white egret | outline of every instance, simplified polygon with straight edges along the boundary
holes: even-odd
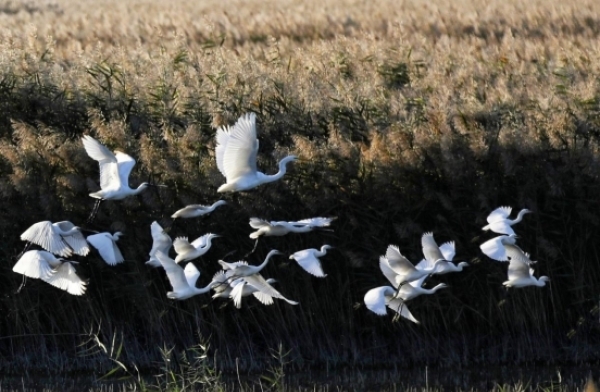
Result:
[[[233,301],[236,308],[241,308],[241,304],[242,298],[250,295],[254,295],[262,304],[267,305],[272,305],[274,301],[272,296],[266,293],[261,291],[243,278],[239,278],[235,280],[229,285],[233,288],[230,293],[230,297]],[[270,285],[277,281],[274,279],[270,278],[265,281]]]
[[[416,266],[417,269],[425,270],[429,271],[433,274],[439,275],[454,272],[459,272],[463,270],[463,268],[470,265],[466,262],[460,262],[457,264],[452,263],[455,253],[455,245],[454,241],[450,241],[438,246],[444,260],[438,263],[438,267],[434,268],[435,262],[432,258],[429,259],[425,258],[420,261]]]
[[[32,278],[40,279],[52,285],[73,295],[83,295],[86,290],[86,282],[77,275],[74,266],[72,265],[73,261],[68,261],[61,258],[57,258],[50,252],[38,250],[31,250],[24,253],[14,266],[13,271]]]
[[[497,261],[508,261],[509,257],[507,250],[511,251],[516,252],[521,249],[516,245],[517,236],[513,234],[511,235],[503,235],[495,237],[487,241],[480,245],[480,248],[483,253],[490,258]]]
[[[184,269],[162,251],[158,250],[155,255],[163,267],[166,273],[173,290],[174,291],[167,292],[167,297],[171,299],[184,300],[196,295],[208,293],[212,287],[218,284],[218,282],[212,281],[204,288],[197,288],[196,285],[200,272],[193,263],[188,263]]]
[[[130,188],[129,183],[129,177],[132,169],[135,165],[136,161],[129,155],[119,151],[112,152],[105,146],[89,135],[84,135],[82,141],[88,156],[99,162],[100,176],[100,184],[101,190],[88,194],[92,197],[98,199],[88,220],[89,221],[93,220],[102,200],[120,200],[132,195],[136,195],[143,191],[147,186],[165,186],[163,185],[156,185],[143,182],[135,189]]]
[[[526,213],[530,213],[533,212],[527,209],[522,209],[514,220],[511,220],[508,218],[513,208],[507,206],[503,206],[496,209],[489,214],[487,218],[488,225],[485,226],[481,229],[485,231],[490,230],[499,234],[514,235],[515,233],[511,226],[521,221]]]
[[[149,253],[150,257],[148,261],[145,264],[152,267],[160,267],[161,265],[159,261],[155,256],[157,251],[161,251],[165,254],[168,255],[170,249],[173,243],[171,238],[155,220],[151,225],[151,233],[153,240],[153,244],[152,248]]]
[[[250,275],[259,273],[268,263],[273,256],[283,254],[277,250],[271,250],[267,255],[264,260],[261,264],[256,266],[252,265],[248,265],[247,261],[240,261],[232,263],[229,263],[222,260],[217,261],[223,268],[226,272],[226,277],[231,281],[237,278],[249,276]]]
[[[108,232],[104,232],[92,235],[87,237],[87,241],[98,250],[101,257],[108,265],[113,266],[123,262],[124,258],[116,243],[123,234],[120,232],[115,232],[113,235]]]
[[[227,203],[224,200],[220,200],[209,206],[201,205],[197,204],[189,205],[175,212],[175,213],[170,217],[174,219],[179,218],[191,218],[198,217],[210,214],[213,211],[218,207]]]
[[[389,245],[386,252],[386,255],[380,257],[380,264],[385,263],[393,270],[396,275],[396,279],[398,286],[403,285],[403,284],[431,274],[431,271],[417,269],[408,259],[401,254],[397,246]],[[434,263],[435,268],[436,266],[445,260],[439,260]]]
[[[190,243],[187,237],[179,237],[174,240],[173,246],[178,256],[174,260],[178,263],[195,259],[205,254],[210,248],[212,244],[212,239],[221,236],[213,233],[207,233]]]
[[[53,223],[50,221],[43,221],[30,226],[26,231],[21,234],[21,240],[27,241],[38,245],[50,252],[60,256],[67,257],[75,253],[82,256],[86,256],[89,253],[90,249],[79,227],[68,221],[64,221]]]
[[[543,287],[550,279],[546,276],[542,276],[538,279],[533,276],[534,271],[531,267],[531,262],[528,257],[521,257],[516,254],[510,260],[508,271],[508,280],[502,283],[505,287],[514,287],[519,288],[529,286],[534,286]]]
[[[364,299],[365,304],[368,309],[378,315],[383,316],[387,314],[386,306],[399,314],[403,317],[418,324],[420,322],[416,320],[407,307],[404,301],[396,296],[396,291],[393,287],[387,286],[382,286],[370,290],[365,294]]]
[[[238,119],[234,127],[226,126],[217,129],[215,154],[218,169],[226,179],[226,183],[218,188],[217,192],[225,192],[246,191],[262,184],[279,180],[286,172],[286,164],[298,158],[292,155],[286,157],[279,162],[279,171],[273,175],[267,175],[257,170],[256,162],[259,143],[256,134],[256,113],[247,113]]]
[[[281,236],[291,232],[296,233],[303,233],[312,231],[319,228],[330,226],[331,222],[336,218],[317,217],[290,222],[282,221],[272,221],[270,222],[254,217],[249,222],[251,227],[258,230],[250,234],[250,238],[255,239],[263,235],[266,236]]]
[[[430,289],[426,289],[422,287],[423,283],[428,278],[427,274],[416,280],[409,282],[400,286],[398,276],[390,267],[385,258],[380,258],[380,269],[384,275],[392,285],[392,286],[398,290],[396,296],[406,301],[410,300],[420,295],[427,294],[433,294],[440,289],[447,287],[447,284],[441,283]]]
[[[220,270],[214,275],[212,280],[217,283],[211,288],[214,292],[212,299],[219,298],[230,298],[230,294],[232,290],[232,287],[229,280],[226,275],[225,270]]]
[[[320,262],[319,257],[326,255],[328,249],[333,247],[328,245],[323,245],[320,250],[312,248],[298,251],[289,256],[290,259],[294,259],[304,270],[313,275],[317,277],[326,277],[327,275],[323,273],[322,267]]]

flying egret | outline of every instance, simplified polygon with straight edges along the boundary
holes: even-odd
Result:
[[[296,233],[303,233],[312,231],[315,229],[330,226],[330,223],[336,218],[328,218],[320,217],[305,219],[298,221],[289,222],[283,221],[273,221],[269,222],[265,220],[254,217],[252,217],[249,222],[251,227],[258,230],[250,234],[250,238],[255,239],[263,235],[266,236],[281,236],[291,232]]]
[[[481,229],[485,231],[490,230],[499,234],[514,235],[515,233],[511,226],[521,221],[526,213],[530,213],[533,212],[527,209],[522,209],[514,220],[511,220],[508,218],[513,208],[507,206],[503,206],[496,209],[489,214],[487,218],[488,225],[485,226]]]
[[[239,278],[235,280],[229,285],[233,288],[230,293],[230,297],[233,301],[236,308],[241,308],[241,304],[242,298],[250,295],[254,295],[262,304],[267,305],[272,305],[274,302],[272,296],[260,290],[246,281],[245,278]],[[270,285],[277,281],[274,279],[270,278],[265,281]]]
[[[179,218],[191,218],[198,217],[210,214],[213,211],[218,207],[227,203],[224,200],[220,200],[209,206],[201,205],[197,204],[189,205],[175,212],[175,213],[170,217],[174,219]]]
[[[463,270],[463,268],[470,265],[466,262],[461,262],[455,265],[452,261],[455,254],[455,245],[454,241],[447,242],[439,246],[439,251],[441,252],[441,257],[443,261],[439,262],[437,267],[434,269],[435,262],[434,258],[440,257],[439,253],[428,251],[429,259],[426,257],[419,262],[415,267],[418,269],[429,271],[433,274],[439,275],[454,272],[459,272]],[[435,242],[432,234],[430,239],[426,239],[425,242],[429,243],[428,247],[432,247]],[[434,257],[430,256],[434,255]],[[423,244],[423,237],[422,242]]]
[[[193,263],[188,263],[184,269],[162,251],[158,250],[155,255],[163,267],[166,273],[173,290],[174,291],[167,292],[167,297],[171,299],[184,300],[196,295],[208,293],[212,287],[218,284],[218,282],[212,281],[204,288],[197,288],[196,285],[200,272]]]
[[[210,248],[212,244],[212,239],[221,236],[213,233],[207,233],[190,243],[187,237],[178,237],[173,241],[173,246],[177,254],[175,262],[179,263],[183,261],[189,261],[204,255]]]
[[[31,250],[24,253],[14,266],[13,271],[28,277],[40,279],[52,285],[73,295],[84,295],[87,283],[78,276],[73,265],[74,261],[68,261],[61,258],[57,258],[50,252],[38,250]]]
[[[145,182],[142,183],[135,189],[130,188],[128,181],[132,169],[135,165],[136,161],[130,156],[120,151],[111,152],[108,148],[89,135],[84,135],[82,141],[88,156],[99,162],[100,176],[100,184],[101,190],[88,194],[92,197],[98,199],[90,216],[87,221],[91,222],[97,213],[100,204],[102,200],[120,200],[132,195],[136,195],[143,191],[147,186],[165,186],[163,185],[156,185]]]
[[[90,249],[79,227],[68,221],[64,221],[53,223],[50,221],[43,221],[34,224],[21,234],[21,240],[36,244],[48,251],[57,255],[65,257],[69,257],[74,253],[85,257],[89,253]]]
[[[222,260],[218,261],[225,271],[226,269],[226,277],[231,281],[241,277],[245,277],[250,275],[259,273],[268,263],[273,256],[283,254],[277,250],[271,250],[267,255],[264,260],[261,264],[256,266],[252,265],[248,265],[247,261],[240,261],[232,263],[229,263]]]
[[[520,288],[528,286],[534,286],[543,287],[550,279],[546,276],[542,276],[538,279],[533,276],[534,269],[530,267],[532,263],[526,255],[526,257],[522,257],[516,254],[510,259],[508,270],[508,280],[502,283],[505,287],[511,287]]]
[[[226,177],[226,183],[219,187],[217,192],[228,192],[245,191],[256,187],[262,184],[278,180],[285,175],[287,163],[294,161],[298,158],[293,155],[287,156],[279,162],[279,171],[273,175],[267,175],[257,170],[256,162],[259,143],[256,134],[256,113],[247,113],[238,119],[233,127],[228,126],[218,127],[216,135],[216,146],[215,151],[218,170]]]
[[[290,259],[294,259],[304,270],[313,275],[317,277],[327,277],[323,272],[319,257],[326,255],[328,249],[333,247],[329,245],[323,245],[320,250],[312,248],[298,251],[289,256]]]
[[[396,275],[396,281],[399,286],[411,281],[419,279],[424,276],[431,275],[431,271],[417,269],[408,259],[401,254],[397,246],[389,245],[386,252],[386,255],[380,257],[380,264],[385,262]],[[434,269],[442,262],[445,260],[437,260],[434,264]]]
[[[161,265],[159,261],[155,256],[156,252],[160,250],[165,254],[168,255],[169,251],[172,246],[172,239],[155,220],[151,225],[151,233],[153,240],[153,244],[152,248],[149,253],[150,257],[148,261],[145,264],[152,267],[160,267]]]
[[[509,252],[517,252],[521,249],[516,245],[517,236],[513,234],[511,235],[503,235],[495,237],[487,241],[480,245],[480,248],[483,253],[490,258],[497,261],[509,261]]]
[[[385,258],[381,258],[380,261],[380,269],[384,275],[392,285],[392,286],[398,290],[396,296],[406,301],[410,300],[420,295],[427,294],[433,294],[440,289],[447,287],[447,284],[441,283],[430,289],[426,289],[422,287],[425,280],[430,275],[425,275],[414,281],[409,282],[400,286],[398,276],[390,267]]]
[[[386,306],[399,314],[403,317],[418,324],[420,322],[416,320],[407,307],[404,301],[396,296],[396,291],[393,287],[387,286],[382,286],[369,290],[364,297],[364,302],[368,309],[378,315],[383,316],[387,314]]]
[[[123,262],[124,258],[116,243],[123,234],[120,232],[116,232],[112,235],[108,232],[104,232],[92,235],[87,237],[87,241],[98,250],[101,257],[108,265],[113,266]]]
[[[217,283],[211,288],[214,292],[212,299],[219,298],[230,298],[230,294],[232,290],[232,287],[229,280],[226,275],[225,270],[220,270],[214,275],[212,280]]]

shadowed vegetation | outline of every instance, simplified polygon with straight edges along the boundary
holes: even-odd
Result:
[[[52,374],[75,370],[111,371],[116,357],[128,369],[155,369],[167,349],[178,353],[208,339],[215,370],[264,371],[272,365],[272,351],[284,347],[289,370],[307,370],[319,365],[377,367],[502,365],[508,363],[579,363],[599,360],[598,309],[600,273],[599,151],[600,129],[600,55],[597,46],[599,5],[591,0],[549,9],[541,2],[494,1],[481,11],[479,2],[426,4],[414,1],[363,3],[341,0],[302,4],[250,3],[233,16],[231,3],[185,2],[167,6],[160,2],[62,1],[37,5],[12,1],[0,8],[4,28],[0,35],[0,208],[1,272],[0,368],[4,373],[35,369]],[[216,260],[235,250],[227,259],[234,262],[253,247],[248,219],[255,216],[271,220],[296,220],[313,216],[337,216],[331,231],[265,238],[248,261],[256,264],[273,248],[288,254],[327,243],[336,247],[322,260],[327,279],[313,279],[287,258],[274,259],[264,276],[276,278],[284,295],[301,303],[294,307],[279,302],[266,308],[251,299],[239,310],[204,296],[177,303],[166,298],[169,285],[162,270],[145,267],[151,245],[150,225],[153,220],[168,228],[171,214],[189,203],[213,203],[223,179],[214,162],[214,127],[232,123],[247,110],[258,113],[259,168],[273,174],[278,159],[292,152],[300,157],[282,180],[244,194],[223,196],[229,203],[206,218],[176,222],[170,235],[195,237],[211,231],[222,235],[198,264],[202,287],[218,269]],[[88,133],[112,149],[124,150],[138,160],[131,178],[132,186],[148,180],[169,188],[150,189],[131,199],[104,202],[91,229],[125,232],[119,244],[127,261],[109,269],[96,254],[81,259],[78,271],[90,281],[86,295],[78,299],[31,279],[20,294],[14,294],[23,279],[11,270],[23,245],[18,235],[38,220],[68,220],[83,226],[94,202],[87,194],[98,189],[98,164],[86,155],[80,138]],[[432,278],[430,285],[445,282],[451,287],[409,304],[420,325],[378,317],[367,311],[361,301],[367,289],[387,284],[377,265],[388,244],[397,244],[412,262],[421,259],[420,235],[432,230],[439,242],[456,241],[457,259],[473,263],[461,273]],[[551,283],[543,289],[504,290],[506,266],[486,259],[477,246],[490,236],[481,231],[488,213],[501,204],[535,211],[516,227],[522,247],[537,261],[536,274],[549,276]],[[94,350],[94,338],[113,349]],[[185,371],[192,360],[175,364]]]

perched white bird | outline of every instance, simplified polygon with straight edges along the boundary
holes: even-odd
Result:
[[[156,185],[143,182],[135,189],[130,188],[128,181],[130,173],[136,162],[131,156],[119,151],[112,152],[106,147],[88,134],[83,137],[83,144],[88,155],[93,159],[99,162],[100,176],[100,184],[101,190],[88,194],[92,197],[98,199],[88,220],[91,221],[96,216],[101,200],[120,200],[132,195],[136,195],[143,191],[147,186],[165,186],[163,185]]]
[[[72,265],[73,261],[68,261],[61,258],[57,258],[50,252],[38,250],[31,250],[24,253],[14,266],[13,271],[32,278],[40,279],[52,285],[73,295],[83,295],[86,290],[86,282],[81,279],[76,273],[75,269]]]
[[[218,128],[216,135],[216,148],[215,148],[217,167],[226,179],[226,183],[218,188],[217,192],[231,192],[248,190],[260,185],[278,180],[286,173],[286,164],[298,158],[292,155],[286,157],[279,162],[279,171],[274,175],[267,175],[258,171],[256,165],[259,142],[256,135],[256,113],[247,113],[238,119],[234,127],[226,126]]]
[[[298,221],[291,222],[281,221],[273,221],[269,222],[255,217],[251,217],[249,222],[251,227],[258,230],[250,234],[250,238],[257,239],[261,236],[281,236],[291,232],[296,233],[301,233],[313,231],[315,229],[329,226],[335,218],[328,218],[320,217],[305,219]]]
[[[459,272],[463,270],[463,268],[469,266],[468,262],[460,262],[457,264],[452,263],[455,253],[455,245],[454,240],[450,242],[447,242],[439,246],[439,250],[441,253],[444,261],[438,263],[438,267],[434,268],[435,262],[430,256],[430,259],[424,258],[415,266],[418,269],[429,271],[433,274],[439,275],[454,272]]]
[[[124,258],[116,243],[122,235],[122,232],[116,232],[111,235],[108,231],[88,236],[87,240],[92,246],[96,248],[104,261],[109,265],[114,266],[124,261]]]
[[[517,236],[513,234],[511,235],[503,235],[495,237],[487,241],[480,245],[480,248],[485,255],[494,260],[499,261],[509,261],[509,252],[516,252],[521,251],[519,247],[516,244]]]
[[[294,259],[304,270],[313,275],[317,277],[327,277],[323,272],[319,257],[326,255],[328,249],[333,248],[328,245],[323,245],[320,250],[312,248],[298,251],[289,256],[290,259]]]
[[[230,282],[239,278],[244,278],[245,281],[256,288],[262,293],[285,301],[292,305],[297,305],[298,302],[289,300],[282,295],[274,288],[260,275],[260,271],[267,265],[272,256],[280,254],[282,253],[276,250],[271,250],[267,255],[264,262],[257,266],[249,265],[244,261],[229,263],[219,259],[219,262],[225,271],[226,269],[225,276]]]
[[[175,261],[178,263],[195,259],[205,254],[210,248],[212,244],[212,239],[221,236],[213,233],[207,233],[190,243],[187,237],[177,237],[173,243],[173,246],[177,254]]]
[[[241,308],[241,304],[242,298],[250,295],[254,295],[262,304],[267,305],[273,305],[273,297],[266,293],[261,291],[257,288],[246,281],[245,278],[239,278],[235,280],[229,285],[233,288],[230,293],[230,297],[233,301],[236,308]],[[270,285],[276,282],[276,280],[270,278],[265,281]]]
[[[197,288],[196,283],[200,275],[200,273],[193,263],[188,263],[184,269],[159,249],[155,255],[165,270],[173,291],[167,292],[167,297],[171,299],[184,300],[196,295],[208,293],[212,287],[218,284],[218,282],[212,281],[204,288]]]
[[[159,261],[155,256],[157,251],[161,251],[168,256],[169,251],[172,246],[172,239],[155,220],[151,225],[151,233],[153,240],[153,244],[152,248],[149,253],[150,258],[145,264],[149,266],[156,267],[160,267],[161,265]]]
[[[418,324],[419,323],[410,312],[405,303],[401,298],[396,297],[396,291],[393,287],[387,286],[382,286],[370,290],[365,294],[364,301],[367,308],[376,314],[382,316],[387,314],[386,306],[399,314],[403,317]]]
[[[510,261],[508,269],[508,280],[502,283],[505,287],[514,287],[519,288],[529,286],[536,286],[543,287],[550,279],[546,276],[542,276],[538,279],[533,276],[534,269],[530,267],[532,263],[526,255],[522,257],[517,254],[515,254]]]
[[[390,267],[385,258],[380,258],[380,269],[385,276],[395,289],[399,289],[399,290],[396,296],[406,301],[410,300],[420,295],[427,294],[432,294],[441,289],[447,287],[447,284],[441,283],[430,289],[426,289],[422,287],[423,284],[428,275],[425,275],[418,279],[410,282],[399,287],[397,275]]]
[[[197,204],[189,205],[175,212],[175,213],[170,217],[174,219],[179,218],[191,218],[203,216],[209,214],[213,211],[218,207],[227,203],[223,200],[220,200],[209,206],[201,205]]]
[[[386,252],[386,255],[380,257],[380,264],[385,263],[396,275],[395,279],[398,286],[411,281],[419,279],[424,276],[430,275],[433,272],[418,269],[405,257],[401,254],[397,246],[389,245]],[[437,260],[434,264],[434,269],[438,265],[445,260]]]
[[[21,234],[21,240],[27,241],[38,245],[50,252],[60,256],[66,257],[70,256],[74,253],[85,257],[89,253],[90,249],[79,227],[74,225],[68,221],[64,221],[53,223],[50,221],[43,221],[30,226],[26,231]]]
[[[503,206],[496,209],[489,214],[487,218],[488,225],[485,226],[481,229],[485,231],[490,230],[499,234],[514,235],[515,233],[511,226],[521,221],[526,213],[531,213],[531,211],[527,209],[522,209],[514,220],[511,220],[508,218],[513,208],[507,206]]]

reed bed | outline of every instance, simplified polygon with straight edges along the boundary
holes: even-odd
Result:
[[[215,369],[253,372],[271,367],[272,351],[283,346],[294,371],[322,366],[407,367],[428,365],[433,367],[585,362],[598,361],[598,301],[600,216],[598,212],[600,111],[599,3],[583,0],[572,5],[543,1],[450,2],[380,1],[375,3],[344,0],[292,2],[266,1],[93,1],[12,2],[0,3],[0,238],[2,295],[0,299],[0,368],[6,374],[31,369],[51,374],[73,371],[110,372],[118,362],[128,369],[155,369],[165,349],[181,351],[208,340]],[[301,156],[284,179],[247,194],[224,196],[230,203],[207,218],[176,223],[171,234],[197,236],[210,231],[223,235],[199,264],[202,284],[218,269],[216,260],[234,250],[233,260],[252,248],[248,218],[256,216],[270,220],[295,220],[312,216],[338,216],[332,231],[262,240],[249,262],[256,263],[273,247],[285,253],[329,243],[337,248],[323,261],[327,279],[313,279],[285,260],[271,263],[265,275],[279,279],[281,291],[301,305],[258,306],[250,301],[240,310],[205,297],[175,303],[164,296],[169,287],[163,272],[143,265],[151,246],[150,223],[155,220],[167,227],[171,213],[189,203],[210,203],[219,197],[216,190],[223,180],[214,163],[215,127],[232,123],[246,111],[257,112],[260,144],[259,166],[268,172],[282,156],[291,153]],[[121,201],[103,203],[93,229],[124,231],[120,244],[127,262],[110,269],[95,255],[81,260],[79,271],[90,280],[87,295],[76,299],[41,282],[31,281],[16,295],[22,279],[11,270],[23,245],[18,237],[29,225],[42,220],[69,220],[82,226],[94,202],[87,194],[98,189],[98,164],[87,156],[80,140],[86,133],[137,158],[132,183],[149,180],[169,186]],[[451,286],[432,297],[415,299],[409,306],[422,325],[376,317],[361,304],[366,290],[386,283],[377,265],[388,244],[397,244],[412,261],[420,260],[420,235],[433,230],[439,242],[456,240],[458,259],[473,263],[463,273],[434,278]],[[502,286],[507,267],[484,258],[477,246],[490,236],[480,230],[489,211],[501,204],[533,209],[517,229],[522,247],[538,261],[536,272],[551,277],[550,287],[506,291]]]

